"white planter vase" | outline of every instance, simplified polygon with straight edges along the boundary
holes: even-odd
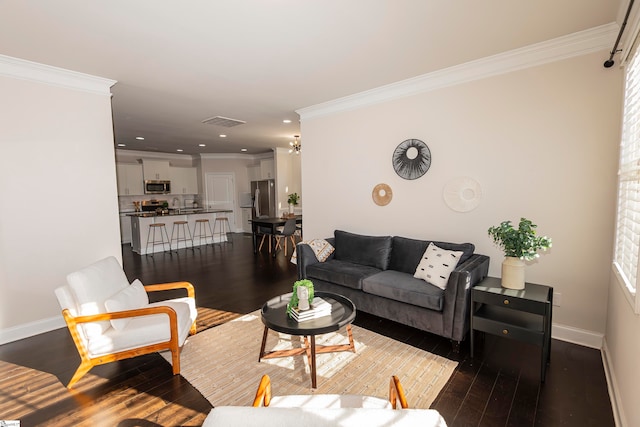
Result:
[[[291,204],[289,204],[289,213],[292,214],[294,213],[294,209],[295,205]]]
[[[503,288],[522,290],[525,286],[525,262],[517,257],[505,257],[505,258],[502,264],[502,274],[501,283]]]

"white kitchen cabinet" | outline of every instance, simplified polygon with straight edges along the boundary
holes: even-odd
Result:
[[[118,189],[118,195],[122,196],[131,195],[143,195],[144,193],[142,165],[137,164],[117,163],[116,165]]]
[[[127,243],[131,244],[132,240],[132,233],[131,216],[121,213],[120,216],[120,221],[121,243]]]
[[[170,167],[171,194],[198,194],[197,173],[197,168],[193,167]]]
[[[243,232],[245,232],[250,233],[252,230],[252,226],[250,220],[251,220],[252,208],[243,208],[241,209],[242,215],[242,224],[241,228]]]
[[[170,180],[170,166],[169,161],[159,160],[151,160],[143,159],[142,162],[143,168],[143,172],[144,180]]]
[[[263,159],[260,162],[261,179],[270,179],[275,178],[274,164],[274,160],[272,159]]]

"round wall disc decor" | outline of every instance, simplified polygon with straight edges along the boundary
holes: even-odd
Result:
[[[408,180],[413,180],[421,177],[427,172],[431,164],[431,153],[428,147],[423,141],[416,139],[407,139],[398,145],[394,151],[392,157],[392,162],[395,172],[401,177]]]
[[[377,205],[382,206],[389,204],[392,198],[392,189],[386,184],[382,183],[375,186],[373,190],[372,195],[373,200]]]
[[[476,208],[480,203],[482,196],[482,192],[480,184],[474,179],[467,177],[461,177],[453,180],[446,184],[443,190],[443,197],[445,202],[450,209],[459,212],[468,212]]]

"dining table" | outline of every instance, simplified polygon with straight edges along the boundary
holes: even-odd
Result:
[[[276,231],[278,227],[284,226],[287,220],[290,219],[295,218],[297,224],[302,224],[302,215],[296,215],[292,217],[275,217],[253,218],[250,221],[252,225],[252,233],[254,254],[257,254],[258,248],[257,235],[260,230],[260,234],[270,234],[270,238],[272,241],[273,253],[273,257],[275,257],[277,252],[275,249],[276,245]]]

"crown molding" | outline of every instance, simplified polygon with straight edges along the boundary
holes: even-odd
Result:
[[[117,81],[51,66],[8,56],[0,55],[0,76],[13,78],[42,83],[50,85],[102,95],[111,95],[110,89]]]
[[[273,152],[268,153],[253,154],[231,153],[203,153],[198,155],[202,159],[209,159],[213,160],[218,159],[230,159],[253,160],[268,159],[272,159],[274,155]]]
[[[418,76],[355,94],[296,110],[302,120],[333,114],[393,100],[489,77],[604,50],[610,49],[616,38],[619,28],[615,22],[605,25],[567,35],[547,41],[531,45]]]

